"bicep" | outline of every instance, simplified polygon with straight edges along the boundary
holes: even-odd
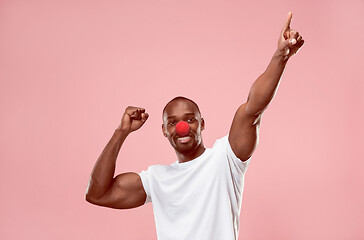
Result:
[[[107,207],[119,209],[123,209],[134,208],[140,206],[144,204],[147,196],[144,190],[140,176],[136,173],[128,172],[130,173],[124,173],[119,175],[114,178],[111,185],[107,191],[100,199],[94,200],[94,204]]]
[[[233,151],[237,157],[243,161],[247,160],[250,158],[258,144],[259,138],[259,130],[262,114],[257,115],[253,116],[248,114],[246,110],[246,103],[240,106],[236,112],[230,129],[229,136],[229,142]]]

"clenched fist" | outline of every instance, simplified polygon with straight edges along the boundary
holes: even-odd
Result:
[[[127,107],[125,111],[120,124],[118,128],[119,129],[128,133],[130,133],[136,130],[137,130],[145,123],[149,116],[149,114],[145,112],[145,110],[146,109],[137,107],[136,107],[131,106]]]
[[[298,52],[298,51],[302,46],[304,44],[304,40],[303,40],[301,35],[295,30],[290,28],[290,25],[292,17],[292,13],[290,12],[289,11],[287,18],[287,19],[281,32],[280,37],[278,43],[278,53],[280,56],[284,56],[285,60],[289,58]]]

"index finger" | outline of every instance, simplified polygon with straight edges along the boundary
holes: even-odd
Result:
[[[283,32],[284,32],[290,28],[290,25],[292,17],[292,12],[289,12],[287,18],[286,22],[285,23],[283,28]]]

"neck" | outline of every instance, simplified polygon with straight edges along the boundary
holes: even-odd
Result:
[[[186,153],[181,153],[176,151],[176,153],[179,163],[187,162],[192,160],[200,156],[204,153],[205,149],[205,148],[202,142],[201,143],[194,151],[193,151]]]

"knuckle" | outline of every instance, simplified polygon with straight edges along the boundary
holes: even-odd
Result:
[[[135,107],[131,106],[129,106],[125,109],[129,111],[135,109]]]

